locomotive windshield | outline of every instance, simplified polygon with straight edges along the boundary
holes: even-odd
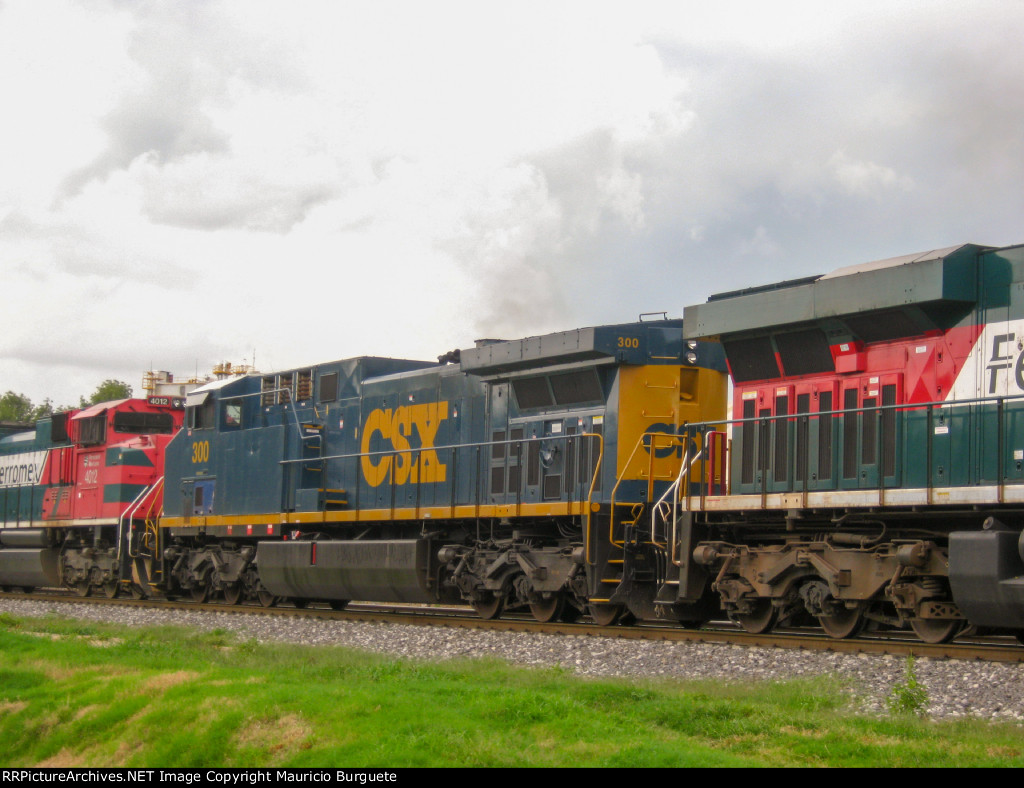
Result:
[[[115,432],[137,434],[171,434],[174,430],[174,423],[173,416],[168,413],[119,412],[114,414],[113,426]]]

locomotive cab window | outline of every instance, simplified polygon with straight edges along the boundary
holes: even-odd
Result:
[[[68,413],[56,413],[52,415],[51,426],[51,443],[63,443],[69,440],[68,427]]]
[[[242,403],[238,400],[229,400],[222,403],[222,429],[238,429],[242,427]]]
[[[172,415],[168,413],[119,412],[114,414],[113,421],[114,431],[118,433],[143,434],[171,434],[174,430],[174,420]]]
[[[97,416],[80,420],[79,435],[78,442],[82,445],[96,445],[104,442],[106,435],[106,414],[104,413]]]
[[[194,429],[207,429],[215,427],[215,417],[216,413],[214,400],[208,397],[205,401],[197,405],[187,409],[186,419],[188,427]]]
[[[319,379],[319,401],[322,403],[336,401],[338,394],[338,372],[332,372],[321,375]]]

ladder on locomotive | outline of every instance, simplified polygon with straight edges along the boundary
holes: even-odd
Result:
[[[147,595],[160,585],[161,563],[157,558],[160,552],[158,520],[160,513],[156,502],[161,501],[165,478],[161,476],[150,485],[144,488],[119,518],[118,531],[118,562],[122,569],[121,584],[134,595],[141,593]]]
[[[338,510],[348,505],[347,490],[327,488],[325,481],[327,477],[326,470],[327,465],[326,444],[324,437],[324,427],[323,423],[300,422],[293,402],[292,409],[299,436],[303,455],[299,472],[304,476],[312,477],[300,485],[304,487],[313,486],[318,490],[318,501],[320,510]]]
[[[647,448],[650,459],[647,474],[647,492],[644,500],[639,502],[615,502],[616,493],[624,480],[625,470],[618,478],[611,494],[611,513],[607,543],[608,556],[603,563],[604,571],[598,582],[598,590],[591,601],[599,603],[612,602],[617,589],[627,577],[633,581],[656,582],[658,589],[654,604],[674,604],[679,583],[679,569],[673,558],[677,550],[678,515],[683,498],[688,496],[688,481],[695,463],[707,456],[709,445],[718,433],[708,432],[702,447],[691,455],[690,441],[680,436],[646,432],[638,441],[623,469],[629,468],[639,450]],[[677,473],[655,477],[654,458],[657,450],[681,446],[683,451]],[[654,556],[654,562],[641,567],[635,561],[644,546],[648,554]],[[654,495],[656,477],[671,483],[655,500]]]

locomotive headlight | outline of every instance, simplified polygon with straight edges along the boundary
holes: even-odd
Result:
[[[697,340],[687,340],[686,345],[689,350],[696,350],[697,346]]]
[[[691,364],[695,364],[697,360],[697,354],[691,351],[686,353],[685,358],[686,361]]]

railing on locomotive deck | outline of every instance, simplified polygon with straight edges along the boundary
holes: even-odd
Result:
[[[143,490],[122,514],[118,524],[118,559],[120,559],[122,539],[127,546],[126,550],[129,558],[139,558],[139,553],[132,553],[130,537],[132,522],[137,519],[142,519],[144,528],[142,542],[148,539],[151,531],[156,535],[156,505],[165,483],[165,477],[161,476]]]
[[[681,497],[679,490],[685,487],[688,495],[692,480],[693,462],[707,458],[714,490],[724,489],[726,458],[723,433],[709,432],[702,440],[701,448],[695,450],[690,434],[679,435],[657,432],[648,432],[639,436],[627,460],[623,465],[611,493],[609,506],[608,545],[620,555],[606,558],[605,564],[625,567],[627,543],[647,545],[678,566],[675,555],[678,509]],[[647,480],[646,493],[642,500],[622,502],[616,501],[620,485],[633,479],[627,475],[635,471],[634,461],[640,451],[647,454],[647,468],[639,472],[639,476]],[[659,452],[677,453],[679,457],[678,470],[657,474],[655,465],[659,458]],[[637,524],[650,512],[650,532],[643,535],[638,529]],[[586,543],[588,566],[595,567],[597,562],[590,557],[591,541],[589,535]],[[612,585],[622,582],[620,578],[609,577],[600,579],[602,584]],[[668,483],[655,501],[656,482]],[[628,507],[630,511],[621,518],[616,515],[618,509]],[[659,516],[665,527],[665,534],[659,535]],[[664,567],[659,567],[660,574],[664,575]],[[598,602],[607,602],[607,599],[594,599]],[[621,528],[621,536],[615,532]],[[658,582],[666,582],[663,576]],[[664,511],[669,506],[669,515]]]
[[[1008,447],[1024,444],[1024,395],[937,402],[907,403],[746,418],[687,425],[683,435],[688,440],[707,433],[728,434],[728,449],[721,453],[732,455],[724,464],[727,476],[723,486],[709,479],[708,460],[702,457],[698,501],[687,487],[682,501],[686,510],[703,510],[708,496],[759,494],[762,508],[766,508],[769,493],[800,494],[802,507],[813,492],[848,492],[858,490],[877,490],[876,505],[886,505],[888,490],[922,489],[927,504],[936,503],[935,491],[955,487],[994,487],[996,504],[1005,502],[1006,486],[1024,482],[1024,449],[1013,448],[1014,456],[1008,457]],[[741,441],[740,480],[735,479],[736,459],[731,444]],[[823,459],[829,465],[826,479],[818,476]],[[780,458],[785,462],[781,479],[768,471],[778,471]],[[811,463],[816,456],[819,465],[817,469]]]

